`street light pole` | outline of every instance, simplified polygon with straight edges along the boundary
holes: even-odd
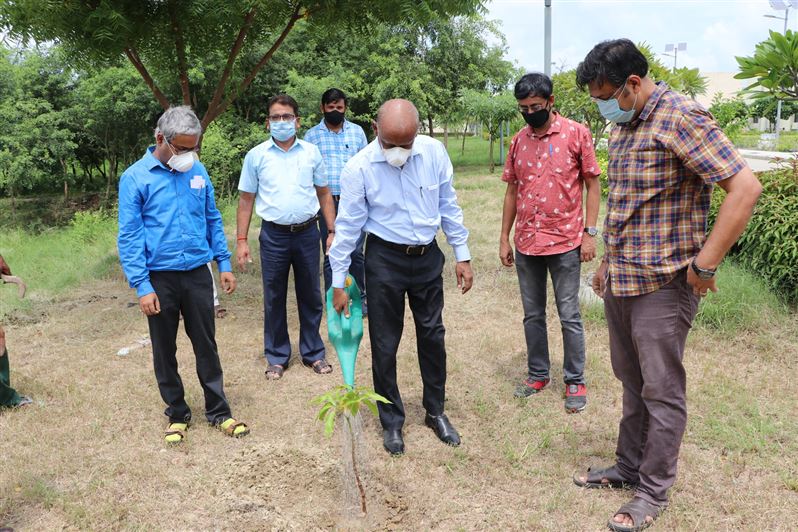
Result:
[[[775,145],[775,149],[778,150],[779,141],[780,135],[781,119],[782,109],[782,100],[780,97],[777,101],[776,120],[776,128]],[[785,8],[784,21],[784,34],[786,35],[788,19],[789,9],[789,5]]]
[[[545,0],[544,6],[544,25],[545,29],[544,34],[544,73],[548,76],[552,75],[551,74],[551,4],[552,0]]]

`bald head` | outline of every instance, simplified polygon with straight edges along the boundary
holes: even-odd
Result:
[[[388,149],[397,146],[408,148],[412,145],[419,128],[420,123],[418,111],[411,101],[403,99],[393,99],[387,101],[379,108],[375,125],[376,132],[384,148]]]

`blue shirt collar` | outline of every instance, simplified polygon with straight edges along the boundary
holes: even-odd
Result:
[[[154,156],[153,152],[154,152],[155,147],[154,145],[147,148],[143,157],[147,169],[151,170],[157,166],[159,166],[168,171],[172,170]]]

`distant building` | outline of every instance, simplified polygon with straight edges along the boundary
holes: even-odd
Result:
[[[738,72],[700,72],[707,80],[707,90],[705,94],[697,96],[696,99],[701,105],[708,109],[713,99],[717,93],[721,93],[724,98],[733,98],[746,86],[750,84],[753,80],[739,80],[733,78]]]

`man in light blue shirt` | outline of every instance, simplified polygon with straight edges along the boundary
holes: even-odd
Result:
[[[319,232],[317,222],[320,208],[332,241],[335,215],[322,157],[317,147],[296,137],[296,131],[299,126],[299,110],[296,101],[288,95],[277,95],[268,102],[270,139],[249,151],[245,157],[239,184],[240,197],[237,215],[237,261],[242,271],[251,260],[247,238],[253,207],[262,221],[259,239],[264,298],[264,352],[268,362],[266,373],[268,379],[280,379],[290,360],[291,348],[287,325],[286,304],[289,270],[293,268],[300,323],[300,353],[303,363],[319,374],[329,374],[332,370],[325,357],[325,347],[319,332],[322,315],[322,307],[319,280]]]
[[[367,145],[367,139],[362,127],[345,119],[345,115],[348,103],[346,95],[338,89],[332,88],[322,93],[320,109],[324,116],[320,123],[308,130],[305,136],[305,140],[314,144],[318,147],[324,159],[327,170],[328,182],[336,212],[340,201],[340,175],[345,163]],[[367,315],[364,268],[363,243],[366,237],[363,232],[351,256],[351,262],[349,271],[354,278],[360,290],[363,307],[363,317]],[[326,243],[328,236],[326,224],[320,221],[319,226],[324,262],[323,268],[325,285],[325,295],[331,285],[332,277]]]
[[[381,106],[374,127],[377,138],[348,162],[341,175],[341,199],[335,227],[336,235],[330,251],[333,280],[335,309],[348,315],[348,296],[343,289],[351,254],[362,231],[369,233],[366,249],[365,274],[370,303],[369,329],[372,352],[372,369],[375,391],[388,399],[390,404],[378,403],[385,450],[394,455],[404,453],[402,433],[405,415],[396,379],[396,354],[403,330],[405,301],[407,295],[416,326],[418,355],[424,389],[422,402],[426,412],[425,422],[444,443],[455,446],[460,444],[460,437],[444,413],[446,370],[446,356],[442,318],[444,257],[435,239],[439,226],[455,251],[457,284],[463,294],[471,288],[473,279],[467,242],[468,234],[453,186],[453,169],[444,145],[429,137],[417,135],[420,123],[416,107],[408,100],[390,100]]]
[[[153,349],[154,369],[170,423],[165,436],[168,443],[180,443],[185,439],[191,412],[184,398],[184,389],[177,369],[176,338],[181,311],[185,322],[185,328],[194,348],[198,376],[205,396],[206,419],[230,436],[242,436],[250,432],[246,425],[233,419],[223,389],[223,376],[215,339],[213,279],[207,264],[211,259],[217,261],[221,285],[226,293],[232,293],[236,286],[220,213],[216,207],[213,187],[205,168],[198,160],[196,152],[202,131],[199,120],[188,106],[170,108],[159,119],[156,131],[156,146],[148,148],[144,156],[123,173],[119,186],[119,224],[118,245],[121,264],[131,287],[136,289],[142,313],[147,316]]]

